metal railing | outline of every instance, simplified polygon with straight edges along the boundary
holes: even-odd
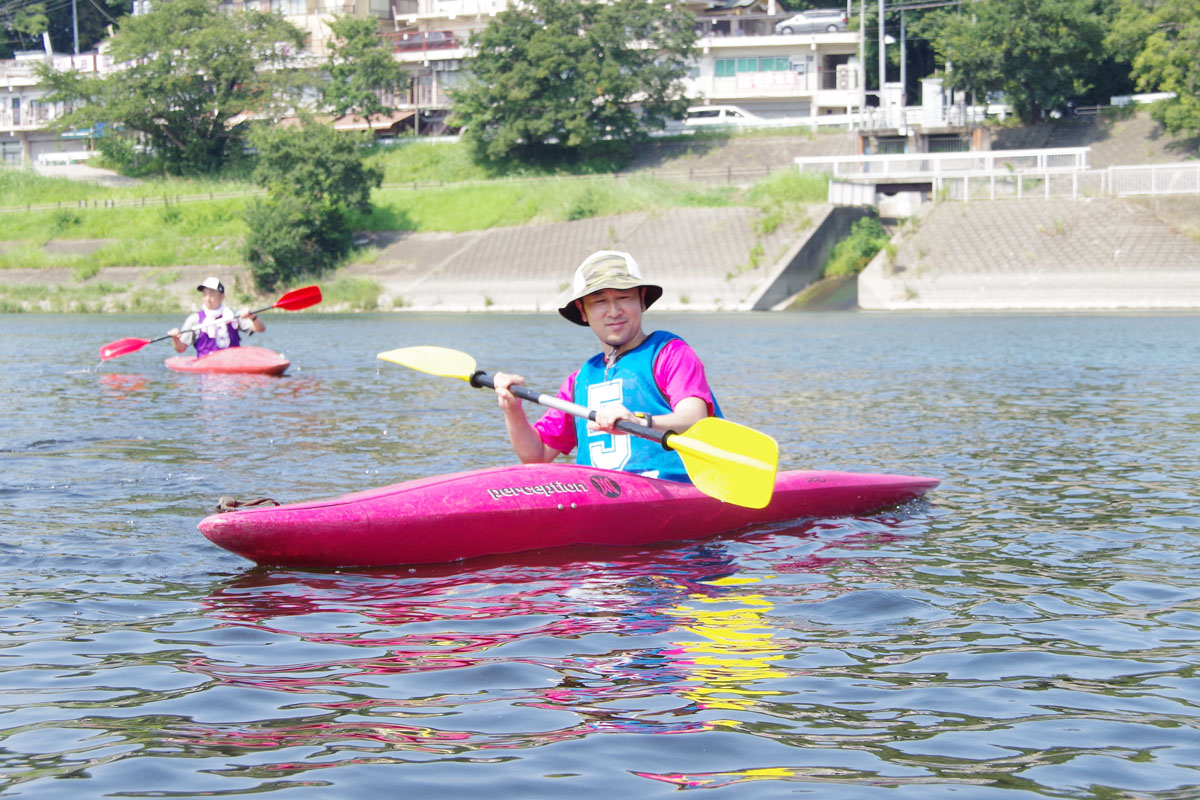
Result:
[[[963,201],[1013,199],[1080,199],[1092,197],[1119,197],[1200,194],[1200,162],[1175,164],[1113,166],[1103,170],[1087,170],[1068,174],[1047,172],[1012,175],[980,175],[940,176],[933,184],[934,196],[939,199]]]
[[[799,169],[828,172],[836,177],[936,179],[945,176],[1003,176],[1028,172],[1078,172],[1086,170],[1089,147],[1073,147],[1020,150],[1007,150],[879,155],[800,157],[793,160]]]

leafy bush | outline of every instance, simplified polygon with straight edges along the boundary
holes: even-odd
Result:
[[[67,208],[59,208],[54,211],[52,215],[52,227],[55,232],[60,233],[70,230],[77,227],[81,224],[82,219],[80,215],[77,211]]]
[[[260,155],[253,179],[268,190],[268,200],[256,200],[248,206],[244,219],[250,228],[244,253],[258,289],[266,292],[303,274],[317,275],[336,266],[351,251],[353,244],[348,213],[370,214],[372,189],[381,185],[383,170],[365,165],[361,137],[341,136],[330,127],[306,118],[299,128],[258,128],[251,137]]]
[[[850,234],[836,244],[825,264],[823,273],[825,277],[833,277],[854,275],[861,271],[870,261],[888,242],[889,238],[880,221],[874,217],[863,217],[852,224]]]
[[[267,200],[254,200],[248,208],[245,217],[250,230],[245,243],[244,256],[259,291],[270,291],[305,274],[318,275],[336,266],[352,249],[352,235],[343,213],[337,208],[319,208],[293,197],[280,197]]]
[[[794,206],[806,206],[825,202],[828,194],[828,177],[822,174],[807,173],[796,170],[788,170],[772,174],[755,184],[748,193],[747,200],[765,211],[775,208]]]

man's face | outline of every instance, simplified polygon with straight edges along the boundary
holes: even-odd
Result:
[[[203,302],[203,306],[208,309],[213,310],[219,308],[223,301],[224,293],[208,288],[202,288]]]
[[[580,301],[583,319],[600,339],[604,343],[614,348],[618,348],[630,342],[641,333],[641,324],[643,308],[642,299],[642,291],[639,287],[628,289],[603,289],[586,296]]]

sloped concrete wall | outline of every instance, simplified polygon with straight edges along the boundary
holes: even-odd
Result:
[[[1163,207],[1171,205],[1165,197],[1152,204],[1132,200],[1096,198],[1088,200],[1002,200],[967,203],[943,202],[923,209],[915,224],[906,226],[892,239],[894,257],[883,250],[858,277],[858,307],[869,310],[1011,310],[1200,309],[1200,242],[1171,222]],[[1185,197],[1174,202],[1184,209],[1190,208]]]
[[[821,277],[822,267],[836,243],[848,235],[854,222],[873,213],[870,208],[859,206],[834,206],[826,205],[813,212],[814,224],[807,235],[796,240],[776,264],[764,283],[748,304],[752,310],[771,310],[788,303],[796,295]]]

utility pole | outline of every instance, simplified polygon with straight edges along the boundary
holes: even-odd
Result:
[[[878,68],[879,72],[879,94],[881,111],[884,104],[884,85],[886,81],[886,51],[884,18],[885,12],[885,0],[879,0],[878,36],[879,62]]]
[[[859,12],[860,18],[859,33],[857,77],[860,99],[859,111],[860,115],[859,122],[860,126],[865,128],[866,102],[866,83],[865,42],[865,0],[859,0]]]
[[[72,0],[72,11],[73,33],[73,47],[74,55],[78,55],[79,53],[77,15],[76,4],[76,0]]]

